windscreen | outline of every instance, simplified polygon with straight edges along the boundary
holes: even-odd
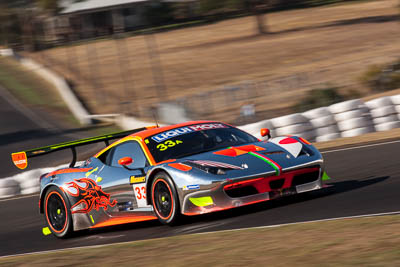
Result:
[[[207,123],[203,124],[197,124],[169,130],[155,135],[144,140],[157,163],[170,159],[176,159],[192,155],[214,150],[256,142],[258,141],[258,139],[236,128],[220,123]]]

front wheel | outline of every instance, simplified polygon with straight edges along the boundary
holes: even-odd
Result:
[[[58,187],[52,186],[47,192],[45,196],[44,207],[45,216],[46,222],[49,227],[51,231],[55,236],[60,238],[64,238],[70,235],[73,229],[72,225],[72,219],[69,202],[65,198],[63,193]]]
[[[155,213],[161,223],[166,224],[172,224],[177,222],[180,215],[180,211],[178,198],[176,190],[174,185],[170,177],[164,172],[160,172],[152,182],[151,191],[152,202]]]

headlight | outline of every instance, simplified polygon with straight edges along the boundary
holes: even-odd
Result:
[[[239,170],[244,168],[237,166],[229,164],[218,162],[202,160],[199,160],[195,161],[187,161],[183,163],[185,164],[203,171],[207,173],[210,173],[216,175],[222,175],[226,174],[226,171],[231,170]]]

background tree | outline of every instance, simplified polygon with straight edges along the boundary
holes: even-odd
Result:
[[[171,7],[171,4],[160,0],[151,0],[147,5],[144,13],[147,20],[151,27],[152,26],[158,26],[172,22],[173,22],[173,11]]]
[[[38,5],[43,9],[49,11],[53,12],[57,12],[59,9],[59,0],[36,0]]]

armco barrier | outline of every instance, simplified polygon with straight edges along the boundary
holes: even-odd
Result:
[[[350,137],[364,134],[375,131],[383,131],[395,128],[400,128],[400,95],[390,97],[380,98],[364,103],[360,100],[353,100],[335,104],[329,107],[324,107],[315,109],[299,114],[299,113],[245,125],[239,126],[239,128],[261,139],[266,139],[261,137],[260,132],[260,128],[269,128],[272,136],[283,134],[287,134],[298,135],[311,141],[315,141],[319,142],[332,140],[342,137]],[[22,173],[10,178],[0,179],[0,198],[8,197],[18,194],[29,194],[39,192],[39,177],[44,173],[49,172],[62,166],[57,167],[33,170]],[[136,128],[149,125],[149,123],[140,121],[132,118],[122,116],[115,121],[121,128],[126,129]]]

